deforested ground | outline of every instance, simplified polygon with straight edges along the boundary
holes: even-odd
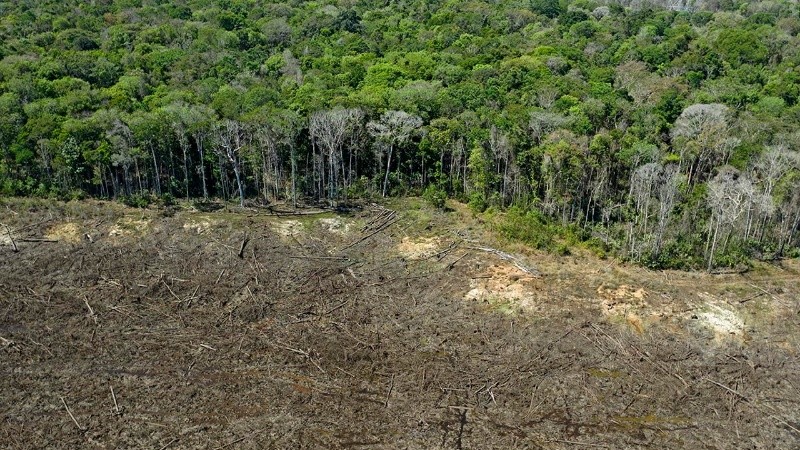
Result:
[[[757,265],[748,273],[720,275],[650,271],[576,251],[570,256],[553,256],[498,239],[489,227],[458,204],[447,212],[430,209],[414,200],[337,211],[225,208],[207,213],[188,206],[171,209],[129,209],[113,203],[6,200],[0,216],[0,448],[282,449],[286,448],[531,449],[590,448],[800,448],[800,265],[795,259]]]

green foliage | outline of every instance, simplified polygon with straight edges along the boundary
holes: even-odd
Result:
[[[542,249],[557,250],[556,239],[556,234],[546,218],[539,212],[535,210],[525,211],[519,207],[515,207],[510,209],[503,215],[498,216],[495,220],[495,228],[501,235],[507,239],[524,243],[538,249]],[[566,248],[561,248],[562,253]]]
[[[766,61],[769,51],[765,45],[761,36],[754,31],[742,29],[731,29],[725,28],[719,35],[716,41],[716,45],[718,50],[723,56],[726,62],[735,65],[746,63],[761,64]]]
[[[423,198],[432,206],[438,209],[444,209],[446,204],[447,194],[445,190],[438,187],[434,185],[429,185],[425,190],[423,194]]]
[[[468,207],[474,212],[479,213],[486,211],[489,205],[485,196],[482,192],[474,192],[469,195]]]
[[[153,204],[155,200],[151,195],[147,194],[134,194],[127,196],[123,196],[119,198],[120,202],[127,206],[137,208],[146,208]]]
[[[589,0],[536,0],[521,2],[444,2],[420,6],[420,2],[257,2],[250,0],[202,0],[178,1],[107,0],[93,2],[43,0],[3,3],[0,48],[0,193],[12,195],[119,198],[130,204],[169,203],[176,197],[231,197],[238,192],[237,173],[248,200],[333,201],[375,197],[388,171],[393,194],[419,193],[437,208],[450,196],[468,201],[474,211],[494,210],[508,237],[563,253],[580,246],[603,256],[612,252],[655,268],[730,265],[779,251],[790,255],[800,244],[797,234],[786,237],[796,213],[798,167],[770,173],[763,156],[776,147],[799,152],[800,104],[800,21],[786,4],[696,3],[690,11],[672,11],[654,4],[626,7],[616,1],[605,6]],[[733,169],[745,180],[744,192],[764,193],[770,185],[773,203],[749,201],[750,224],[740,214],[724,224],[724,240],[711,256],[706,249],[713,212],[709,183]],[[423,126],[394,147],[390,162],[386,147],[365,126],[391,109],[422,117]],[[314,113],[333,108],[351,108],[354,119],[312,136],[309,120]],[[658,227],[666,172],[677,171],[679,190]],[[707,112],[719,102],[730,112],[722,122],[685,116],[693,107]],[[229,123],[236,123],[238,133],[225,135]]]

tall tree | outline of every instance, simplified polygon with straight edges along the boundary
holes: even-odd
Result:
[[[387,159],[386,168],[382,191],[382,195],[386,197],[389,181],[389,176],[391,168],[392,157],[396,147],[406,144],[412,136],[414,132],[422,126],[422,119],[418,116],[412,115],[402,111],[391,110],[382,114],[378,121],[370,121],[368,124],[369,133],[384,147],[387,153]]]

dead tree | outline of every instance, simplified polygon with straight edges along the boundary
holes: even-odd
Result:
[[[730,137],[730,112],[727,106],[720,104],[696,104],[686,107],[675,123],[671,133],[676,145],[680,148],[681,162],[688,178],[688,183],[690,187],[697,183],[716,166],[727,164],[730,153],[740,142],[737,138]]]
[[[244,127],[240,122],[233,120],[225,120],[216,125],[215,132],[218,141],[218,145],[215,149],[219,155],[230,163],[234,171],[239,194],[240,206],[244,206],[244,183],[242,174],[241,157],[241,153],[246,143],[247,136]]]
[[[390,110],[381,115],[380,120],[376,121],[370,121],[367,126],[369,132],[384,149],[387,153],[387,161],[382,193],[385,198],[387,192],[392,158],[394,150],[397,146],[403,145],[410,139],[414,132],[422,126],[422,119],[415,115],[409,114],[403,111]]]
[[[330,200],[334,199],[337,193],[339,173],[344,160],[343,149],[346,138],[363,115],[359,109],[335,109],[325,111],[318,111],[310,116],[309,128],[314,148],[320,147],[323,153],[319,175],[324,179],[327,175],[327,193]],[[327,173],[325,173],[325,164],[327,160]]]
[[[707,203],[711,210],[706,245],[709,271],[713,270],[713,262],[720,236],[726,235],[726,242],[735,229],[737,223],[747,210],[753,200],[754,189],[750,180],[735,169],[728,167],[723,167],[715,178],[708,182]]]

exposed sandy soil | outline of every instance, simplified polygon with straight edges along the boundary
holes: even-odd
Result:
[[[582,253],[560,258],[499,240],[461,205],[446,213],[421,208],[412,201],[389,205],[396,213],[374,206],[341,215],[276,216],[255,210],[211,213],[128,209],[108,202],[59,203],[13,200],[0,208],[0,223],[10,226],[18,253],[0,225],[0,448],[151,448],[158,449],[283,448],[468,449],[667,448],[800,448],[800,286],[800,263],[788,260],[738,275],[649,271]],[[506,251],[539,272],[528,274],[510,260],[473,248],[477,245]]]

